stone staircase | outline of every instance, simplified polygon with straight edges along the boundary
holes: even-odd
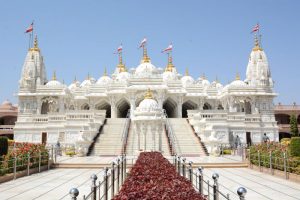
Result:
[[[138,149],[138,137],[134,132],[132,127],[130,127],[127,141],[126,154],[127,155],[137,155]],[[162,154],[165,156],[170,156],[170,151],[168,142],[167,137],[165,131],[163,131],[162,134]],[[146,136],[146,151],[151,151],[153,148],[153,143],[152,134],[151,134],[148,132]],[[143,151],[144,149],[144,136],[145,135],[141,134],[140,143],[140,147]],[[156,138],[155,149],[158,150],[159,148],[158,136],[156,136]]]
[[[169,118],[169,122],[173,132],[176,142],[176,152],[182,156],[206,156],[207,152],[205,146],[203,146],[203,143],[201,143],[199,138],[196,136],[191,126],[186,119],[180,118]]]
[[[126,120],[125,118],[116,118],[112,119],[108,118],[105,125],[103,127],[102,131],[96,141],[93,149],[90,155],[93,156],[116,156],[121,154],[122,150],[122,136],[124,127]]]

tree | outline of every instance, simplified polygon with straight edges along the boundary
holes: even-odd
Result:
[[[294,137],[299,135],[299,132],[297,123],[297,119],[295,115],[291,115],[290,118],[290,131],[292,136]]]

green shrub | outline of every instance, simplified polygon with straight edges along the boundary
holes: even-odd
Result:
[[[292,137],[291,140],[290,147],[289,145],[290,151],[290,155],[293,156],[300,157],[300,137]]]
[[[0,156],[6,155],[8,152],[8,138],[6,137],[0,137]]]
[[[231,150],[229,149],[224,149],[223,152],[224,155],[231,155]]]

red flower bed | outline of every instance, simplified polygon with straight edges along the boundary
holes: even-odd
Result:
[[[169,200],[173,199],[180,200],[204,200],[205,198],[201,197],[201,195],[195,191],[191,183],[185,178],[181,176],[177,173],[175,168],[168,160],[163,157],[161,153],[155,152],[147,152],[141,153],[135,164],[131,170],[130,175],[126,180],[123,185],[118,195],[114,197],[114,200],[136,200],[140,199],[147,200],[153,200],[162,199]]]

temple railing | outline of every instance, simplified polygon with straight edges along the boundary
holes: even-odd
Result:
[[[122,152],[120,153],[124,154],[126,153],[126,149],[127,145],[128,135],[130,127],[130,114],[131,116],[130,111],[130,109],[129,109],[126,116],[126,120],[124,126],[121,141],[122,139]]]
[[[169,145],[170,143],[171,149],[171,155],[180,154],[181,154],[181,151],[179,145],[176,144],[176,139],[169,121],[168,116],[165,110],[163,110],[165,116],[166,122],[165,126],[168,140]]]

